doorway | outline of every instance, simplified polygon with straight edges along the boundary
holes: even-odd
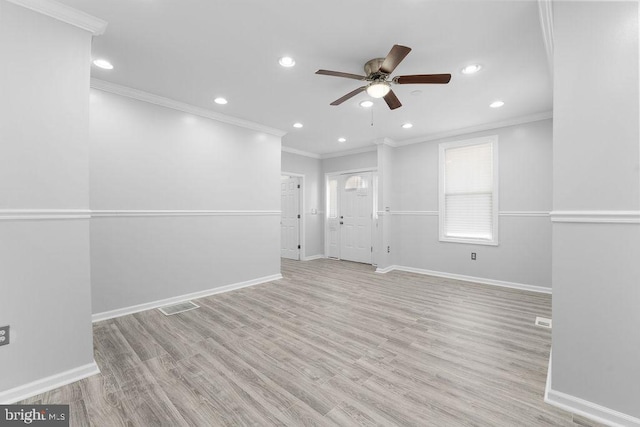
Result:
[[[282,175],[281,178],[281,257],[296,260],[300,260],[300,225],[301,221],[300,206],[301,178],[296,176]]]
[[[371,171],[341,174],[327,177],[327,194],[326,251],[328,257],[357,262],[372,264],[373,260],[372,230],[374,206],[374,175]]]

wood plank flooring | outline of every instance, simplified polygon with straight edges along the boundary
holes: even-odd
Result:
[[[490,426],[595,426],[591,422],[545,404],[543,398],[550,344],[550,331],[533,325],[536,316],[551,317],[551,296],[401,272],[375,274],[371,266],[331,260],[299,262],[282,259],[282,280],[196,300],[201,308],[167,317],[156,309],[94,324],[95,357],[102,373],[30,399],[22,403],[67,403],[71,405],[71,425],[118,426],[259,426],[277,425]]]

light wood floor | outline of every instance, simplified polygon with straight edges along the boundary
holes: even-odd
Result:
[[[24,403],[70,403],[72,425],[118,426],[309,425],[491,426],[596,425],[542,403],[550,345],[550,331],[533,325],[536,316],[550,317],[551,296],[400,272],[376,274],[371,266],[328,260],[298,262],[283,260],[283,280],[197,300],[199,309],[168,317],[153,310],[94,324],[95,359],[103,373],[30,399]]]

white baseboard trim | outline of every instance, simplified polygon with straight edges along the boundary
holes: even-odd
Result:
[[[214,288],[155,301],[136,305],[113,310],[94,314],[92,316],[92,322],[97,322],[152,309],[168,305],[205,297],[256,285],[284,278],[281,274],[276,274],[241,282],[222,286]]]
[[[93,362],[73,369],[69,370],[44,378],[32,382],[24,385],[0,392],[0,404],[12,404],[31,397],[51,390],[83,379],[100,373],[98,366],[94,360]]]
[[[552,351],[550,353],[547,377],[544,394],[544,402],[569,412],[582,416],[600,423],[614,427],[640,427],[640,419],[585,400],[568,394],[556,391],[552,389]]]
[[[379,273],[382,274],[387,273],[394,270],[399,269],[398,266],[394,265],[393,265],[383,268],[376,267],[375,273]]]
[[[310,261],[318,259],[322,259],[326,258],[325,255],[321,254],[317,254],[319,255],[308,256],[303,258],[302,260],[305,261]]]
[[[513,282],[503,281],[464,275],[417,268],[395,265],[380,269],[376,269],[376,273],[386,273],[395,270],[446,278],[451,279],[477,283],[496,286],[528,291],[540,293],[551,294],[552,292],[551,288],[544,287]]]
[[[614,427],[636,427],[640,426],[640,419],[585,400],[568,394],[549,389],[545,394],[545,402],[564,410],[590,419],[600,423]]]

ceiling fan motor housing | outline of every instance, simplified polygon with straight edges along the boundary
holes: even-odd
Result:
[[[386,80],[387,74],[381,72],[380,69],[385,59],[386,58],[376,58],[368,61],[364,66],[364,71],[367,76],[367,80],[379,80],[381,79]]]

